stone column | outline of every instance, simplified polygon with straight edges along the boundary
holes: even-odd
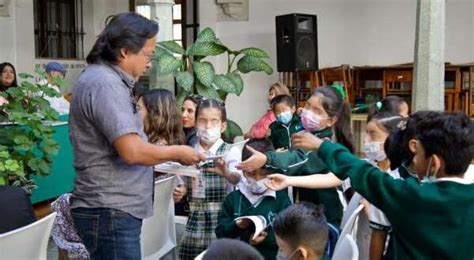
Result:
[[[174,4],[174,0],[147,0],[147,3],[150,7],[150,19],[157,21],[159,24],[159,32],[157,36],[157,41],[173,40],[173,23],[172,8]],[[156,75],[156,69],[152,69],[149,76],[150,82],[150,88],[164,88],[169,90],[174,93],[174,78],[170,76],[165,77]]]
[[[444,73],[445,51],[445,0],[417,0],[416,34],[415,45],[415,52],[414,77],[412,95],[412,111],[425,110],[444,110]]]

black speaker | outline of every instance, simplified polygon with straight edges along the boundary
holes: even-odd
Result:
[[[276,31],[277,53],[277,70],[280,72],[289,72],[309,70],[318,70],[318,58],[317,35],[317,19],[316,15],[300,14],[288,14],[286,15],[276,16]]]

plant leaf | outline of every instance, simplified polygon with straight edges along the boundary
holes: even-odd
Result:
[[[157,45],[155,49],[155,60],[159,60],[161,57],[166,56],[173,56],[173,54],[171,52],[159,45]]]
[[[216,75],[213,82],[216,88],[224,91],[228,93],[235,93],[237,92],[237,88],[236,87],[231,79],[224,75]]]
[[[34,78],[34,76],[30,74],[26,73],[20,73],[18,74],[19,78],[26,79],[30,78]]]
[[[173,53],[179,54],[183,55],[185,52],[184,48],[177,43],[176,41],[172,40],[168,41],[166,41],[158,42],[158,45],[163,47],[165,49]]]
[[[165,76],[174,72],[179,68],[180,68],[183,62],[180,57],[179,59],[169,56],[165,55],[160,58],[159,59],[157,63],[157,73],[162,76]]]
[[[179,94],[178,94],[176,98],[178,106],[181,108],[183,103],[184,103],[184,99],[192,92],[184,91],[186,90],[182,89]]]
[[[210,87],[206,87],[205,85],[198,83],[196,85],[196,89],[198,93],[199,94],[204,97],[206,98],[210,98],[219,99],[219,97],[216,91],[212,86]]]
[[[240,96],[243,90],[243,81],[240,75],[241,74],[235,73],[229,73],[231,74],[227,74],[227,76],[234,84],[236,88],[235,94],[238,96]]]
[[[186,91],[190,92],[194,83],[194,78],[192,74],[190,72],[186,71],[184,72],[177,72],[176,75],[176,81],[178,85]]]
[[[196,39],[196,42],[207,42],[214,41],[216,40],[216,36],[214,32],[211,28],[207,27],[201,31],[198,35]]]
[[[212,64],[208,62],[194,62],[192,66],[197,79],[201,83],[205,86],[207,87],[211,87],[211,85],[214,79],[215,73],[214,68]]]
[[[245,56],[239,60],[237,64],[237,67],[239,71],[243,73],[247,73],[253,71],[262,71],[266,73],[268,75],[272,75],[273,71],[272,67],[264,61],[258,58],[247,56]]]
[[[242,130],[238,124],[231,120],[227,119],[227,127],[222,136],[225,142],[228,142],[233,143],[236,136],[240,136],[243,135],[243,131]]]
[[[187,51],[187,55],[190,56],[213,56],[218,55],[224,53],[227,49],[226,47],[222,45],[215,42],[207,41],[205,42],[195,42],[191,45]]]
[[[256,58],[269,58],[269,56],[266,52],[261,49],[252,47],[248,47],[250,48],[245,48],[241,50],[240,49],[240,53],[242,53],[248,56]]]

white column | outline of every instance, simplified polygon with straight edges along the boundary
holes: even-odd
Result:
[[[157,21],[159,25],[159,31],[157,37],[157,41],[173,40],[173,23],[172,8],[174,4],[174,0],[148,0],[147,3],[150,7],[150,19]],[[166,88],[174,93],[174,80],[172,76],[163,77],[156,74],[156,70],[152,70],[149,77],[150,79],[150,88]]]
[[[415,45],[415,60],[413,90],[412,111],[425,110],[444,110],[444,73],[445,51],[445,0],[417,0],[416,36]]]

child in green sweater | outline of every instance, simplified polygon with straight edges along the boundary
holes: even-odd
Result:
[[[274,148],[278,150],[288,149],[291,148],[291,135],[304,129],[303,128],[300,117],[296,113],[296,108],[295,103],[292,97],[287,95],[279,95],[272,99],[271,104],[272,111],[275,115],[276,119],[270,126],[270,134],[269,138],[272,143]]]
[[[271,224],[278,213],[291,205],[291,203],[286,192],[282,191],[276,192],[267,188],[264,183],[269,180],[266,177],[268,172],[263,169],[259,169],[252,172],[244,172],[244,177],[238,185],[239,190],[234,191],[227,195],[222,206],[222,210],[219,214],[217,222],[217,227],[215,231],[218,238],[237,238],[252,245],[268,260],[275,259],[278,249],[272,229]],[[268,226],[265,230],[259,234],[255,234],[255,229],[249,219],[234,219],[244,216],[260,216],[264,217]],[[259,151],[264,152],[273,150],[271,143],[264,139],[253,139],[248,142],[247,145]],[[244,149],[242,153],[242,158],[249,158],[250,152]]]
[[[347,147],[350,151],[354,151],[350,121],[350,109],[348,103],[344,101],[343,95],[336,88],[324,86],[316,88],[309,97],[306,105],[300,115],[305,132],[318,137],[337,142]],[[241,163],[239,167],[243,170],[250,171],[263,167],[268,171],[282,173],[292,176],[297,175],[324,174],[329,174],[329,170],[326,165],[315,152],[303,149],[293,149],[283,152],[274,152],[260,153],[249,148],[253,153],[251,157]],[[326,218],[328,222],[338,227],[342,218],[342,205],[335,187],[330,189],[307,190],[299,193],[299,201],[306,201],[324,205]]]
[[[409,149],[414,154],[413,161],[414,168],[421,182],[413,178],[404,180],[394,179],[369,163],[358,158],[349,152],[342,146],[325,141],[306,133],[296,134],[292,140],[294,146],[311,150],[317,150],[318,155],[328,166],[331,171],[340,179],[350,178],[352,187],[370,202],[383,211],[392,225],[393,251],[391,255],[386,255],[384,259],[467,259],[472,260],[474,256],[474,239],[472,235],[474,231],[474,183],[464,178],[464,174],[473,159],[474,143],[474,123],[465,115],[461,113],[446,113],[434,118],[420,121],[417,125],[415,137],[408,142]]]

